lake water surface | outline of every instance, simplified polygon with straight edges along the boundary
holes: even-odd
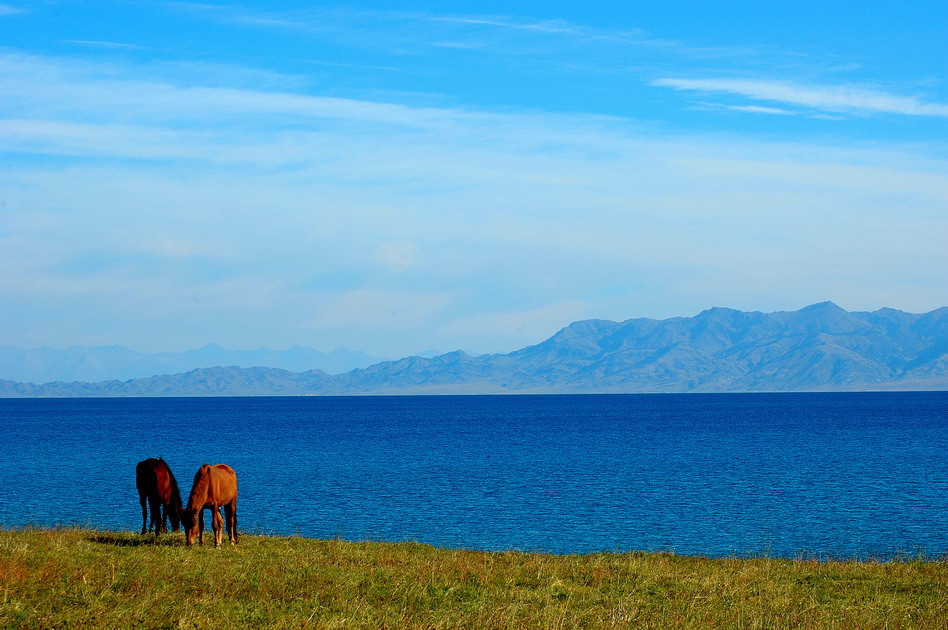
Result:
[[[186,501],[193,474],[202,463],[228,463],[237,471],[240,485],[239,524],[243,532],[395,541],[410,540],[450,547],[576,553],[629,550],[672,550],[680,554],[850,557],[890,557],[898,554],[948,556],[948,393],[910,393],[519,396],[74,399],[3,399],[0,407],[0,526],[84,525],[113,530],[140,530],[141,518],[134,478],[137,461],[161,455],[176,474]]]

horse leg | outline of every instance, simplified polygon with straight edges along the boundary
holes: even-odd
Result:
[[[161,509],[161,503],[159,497],[153,496],[148,498],[151,510],[151,520],[154,526],[156,537],[160,535],[164,529],[163,517]]]
[[[148,517],[147,502],[146,496],[142,493],[140,493],[140,506],[141,504],[143,522],[141,534],[143,535],[147,534]]]
[[[161,516],[160,520],[161,524],[161,529],[162,533],[169,533],[168,522],[168,505],[166,504],[159,498],[159,503],[161,507]]]
[[[237,543],[236,508],[236,500],[234,500],[224,506],[224,511],[229,539],[232,545],[236,545]]]
[[[201,508],[198,513],[199,529],[199,545],[203,545],[204,520],[204,510],[205,509]]]
[[[215,548],[219,548],[222,544],[223,528],[223,518],[220,511],[220,506],[215,505],[212,509],[213,518],[212,523],[214,534],[215,544]]]

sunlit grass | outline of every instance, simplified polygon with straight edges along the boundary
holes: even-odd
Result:
[[[948,628],[948,563],[935,561],[831,562],[758,558],[713,559],[648,553],[599,554],[564,556],[513,552],[495,553],[441,549],[414,543],[359,542],[242,535],[239,546],[186,548],[181,533],[163,537],[159,542],[137,534],[70,529],[0,531],[0,627],[158,627],[203,628],[236,626],[286,628],[670,628]]]

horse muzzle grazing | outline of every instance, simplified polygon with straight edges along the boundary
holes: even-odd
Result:
[[[186,544],[189,546],[193,545],[194,539],[198,537],[199,533],[199,527],[198,522],[199,518],[199,514],[194,511],[184,510],[181,515],[181,524],[184,530]]]

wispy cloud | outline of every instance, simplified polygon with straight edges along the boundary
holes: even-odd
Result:
[[[748,114],[797,115],[813,119],[886,114],[922,117],[948,117],[948,105],[878,87],[870,80],[859,82],[851,78],[865,72],[863,67],[837,54],[737,43],[721,45],[657,36],[641,29],[596,27],[561,19],[548,20],[508,14],[457,14],[422,11],[395,11],[315,8],[288,10],[263,10],[238,4],[214,5],[177,2],[166,5],[203,20],[249,28],[283,32],[320,42],[387,55],[385,68],[413,72],[415,60],[447,50],[457,51],[462,63],[480,63],[483,58],[497,58],[521,70],[564,76],[627,76],[623,93],[657,87],[704,94],[727,95],[751,101],[724,103],[715,109]],[[711,77],[742,76],[750,78],[683,78],[669,75],[672,67]],[[812,77],[831,77],[834,82],[821,84]],[[793,80],[795,76],[807,76],[807,81]],[[623,102],[621,96],[611,102]]]
[[[747,105],[743,106],[735,105],[729,105],[724,107],[731,111],[750,113],[776,115],[794,115],[795,112],[786,109],[763,106]]]
[[[541,22],[527,21],[514,21],[509,18],[491,17],[432,16],[430,21],[460,24],[499,27],[558,34],[577,35],[585,35],[587,31],[563,20]]]
[[[541,21],[505,16],[462,16],[428,15],[423,18],[429,22],[479,27],[486,27],[524,31],[536,34],[549,35],[594,40],[593,39],[642,43],[648,41],[643,30],[612,30],[596,29],[580,25],[563,20],[547,20]]]
[[[761,80],[660,78],[651,82],[654,86],[670,88],[681,91],[693,91],[703,93],[724,93],[737,95],[757,100],[782,103],[829,112],[857,114],[892,114],[914,116],[948,116],[948,104],[926,103],[918,97],[901,95],[856,85],[803,85],[786,82]]]
[[[86,46],[102,48],[137,50],[143,49],[143,47],[133,44],[115,42],[88,40],[63,40],[66,42]]]
[[[0,17],[5,16],[17,15],[21,14],[26,13],[26,10],[21,8],[15,7],[11,5],[5,4],[0,4]]]
[[[629,54],[641,61],[642,56],[684,56],[698,59],[743,57],[749,60],[772,56],[759,48],[728,46],[693,46],[683,41],[657,37],[641,29],[629,28],[613,29],[594,27],[561,19],[545,20],[515,15],[493,14],[452,14],[420,11],[333,9],[320,8],[286,11],[262,11],[238,5],[212,5],[175,2],[166,6],[212,21],[249,27],[309,34],[313,36],[332,39],[347,46],[389,50],[401,54],[408,50],[417,52],[429,47],[450,48],[521,57],[533,57],[548,64],[575,66],[577,51],[581,50],[586,67],[597,66],[597,71],[629,67]],[[568,55],[570,59],[559,59],[560,54]]]

